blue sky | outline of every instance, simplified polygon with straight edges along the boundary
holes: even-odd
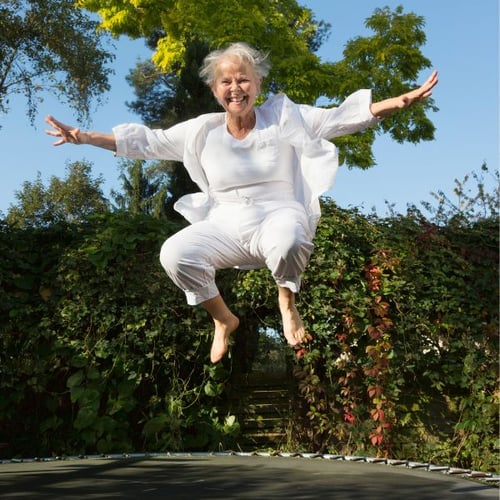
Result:
[[[335,61],[341,58],[345,42],[354,37],[368,34],[363,23],[378,7],[403,5],[405,12],[411,11],[425,18],[427,42],[422,51],[439,71],[440,82],[433,95],[440,112],[430,114],[437,129],[435,141],[416,144],[397,144],[385,136],[378,136],[374,148],[377,165],[368,171],[341,167],[331,195],[341,207],[355,206],[368,213],[374,207],[379,214],[385,214],[387,201],[404,214],[408,202],[420,206],[421,201],[433,201],[430,193],[442,190],[453,198],[454,179],[460,180],[471,171],[477,171],[485,160],[492,171],[499,169],[499,5],[498,0],[482,0],[478,3],[467,0],[348,0],[302,0],[302,4],[308,7],[321,19],[332,24],[330,37],[318,53],[323,60]],[[15,191],[21,189],[23,181],[34,181],[39,171],[45,183],[53,176],[64,177],[67,163],[84,159],[93,163],[93,176],[101,175],[105,178],[104,191],[108,196],[110,188],[118,188],[119,162],[109,152],[85,146],[65,146],[54,148],[52,138],[45,135],[44,117],[49,113],[64,122],[76,124],[75,113],[48,94],[40,106],[34,128],[28,121],[25,103],[22,98],[12,98],[10,114],[0,117],[0,146],[2,154],[2,181],[0,185],[0,212],[6,213],[10,204],[15,202]],[[92,130],[109,131],[114,124],[141,120],[138,116],[128,111],[125,102],[134,100],[133,92],[125,81],[125,77],[138,59],[145,59],[149,54],[142,41],[131,41],[123,37],[116,44],[115,74],[111,82],[112,87],[103,104],[93,113]],[[421,78],[422,83],[428,76],[427,72]]]

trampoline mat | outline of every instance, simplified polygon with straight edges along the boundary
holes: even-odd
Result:
[[[141,499],[310,499],[403,500],[418,499],[441,500],[454,499],[499,498],[497,487],[453,475],[381,464],[317,458],[225,455],[162,456],[115,459],[95,458],[0,464],[0,498],[5,499]]]

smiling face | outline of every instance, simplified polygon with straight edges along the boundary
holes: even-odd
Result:
[[[260,90],[261,80],[256,74],[255,71],[251,65],[234,57],[228,57],[221,60],[217,66],[215,76],[215,80],[211,88],[214,95],[218,102],[223,106],[227,113],[234,117],[244,118],[253,114],[253,106],[256,98]]]

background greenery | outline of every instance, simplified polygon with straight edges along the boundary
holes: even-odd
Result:
[[[227,271],[219,275],[219,285],[228,302],[243,319],[231,356],[213,367],[208,359],[212,330],[211,321],[201,309],[186,306],[183,294],[170,283],[157,262],[161,242],[183,224],[127,211],[101,211],[74,223],[60,222],[20,228],[4,220],[0,233],[0,313],[0,439],[3,456],[42,456],[80,453],[170,450],[210,450],[237,445],[240,428],[237,415],[227,413],[229,395],[239,375],[251,373],[259,338],[266,329],[280,332],[274,284],[265,270],[250,272]],[[310,348],[294,361],[291,349],[288,355],[295,382],[294,407],[289,416],[294,428],[285,447],[296,450],[409,457],[483,469],[495,468],[498,449],[498,218],[493,197],[484,194],[464,212],[445,206],[449,200],[440,199],[434,215],[447,223],[431,221],[414,207],[405,214],[381,218],[339,209],[330,200],[323,200],[323,215],[315,241],[315,252],[306,273],[298,304],[313,338]]]

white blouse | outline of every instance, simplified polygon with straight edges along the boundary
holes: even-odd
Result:
[[[332,187],[338,166],[338,158],[336,148],[328,139],[357,132],[379,122],[370,112],[371,90],[359,90],[347,98],[339,107],[327,109],[295,104],[283,94],[273,96],[261,106],[256,108],[256,126],[244,140],[237,140],[228,133],[225,120],[225,113],[210,113],[178,124],[166,130],[153,130],[138,124],[123,124],[113,128],[117,146],[117,155],[135,159],[158,159],[182,161],[194,182],[198,184],[202,192],[184,196],[176,204],[175,208],[191,222],[204,219],[213,203],[212,192],[243,188],[247,186],[258,186],[273,185],[277,182],[289,184],[295,193],[295,199],[304,205],[313,233],[320,215],[319,196]]]
[[[200,160],[208,182],[210,192],[227,191],[234,189],[240,189],[250,186],[262,185],[264,190],[266,184],[277,182],[286,183],[293,191],[293,149],[291,145],[280,140],[277,126],[270,122],[260,108],[256,108],[256,123],[254,129],[242,140],[236,139],[229,133],[225,122],[209,131],[202,150]]]

